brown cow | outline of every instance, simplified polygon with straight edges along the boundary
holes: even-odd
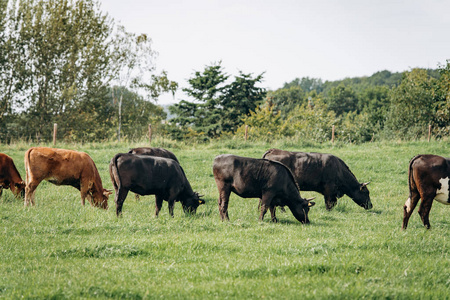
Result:
[[[0,153],[0,196],[2,195],[3,189],[7,189],[10,188],[11,192],[17,197],[21,196],[23,199],[25,190],[25,184],[20,175],[14,163],[12,158],[6,154]]]
[[[25,205],[31,204],[34,205],[34,194],[37,187],[42,180],[46,180],[57,185],[70,185],[80,190],[82,206],[85,204],[86,196],[91,204],[106,209],[108,208],[108,197],[112,192],[103,188],[101,179],[95,164],[89,155],[83,152],[61,149],[41,147],[36,147],[28,149],[25,155],[26,181]]]
[[[409,166],[408,178],[410,194],[404,206],[404,215],[402,228],[406,230],[409,219],[419,200],[422,199],[418,212],[426,229],[430,229],[429,214],[433,201],[434,200],[450,206],[449,189],[450,167],[450,159],[435,155],[418,155],[411,160]]]

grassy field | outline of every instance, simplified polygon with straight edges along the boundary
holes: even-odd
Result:
[[[430,215],[432,230],[424,229],[416,209],[405,232],[401,230],[402,208],[408,196],[407,177],[408,162],[415,154],[428,153],[449,156],[449,142],[374,143],[359,145],[339,145],[297,146],[289,143],[255,144],[224,142],[205,146],[179,147],[173,144],[159,143],[152,146],[166,146],[177,155],[193,188],[205,196],[207,203],[199,208],[196,216],[184,216],[179,202],[175,207],[175,218],[170,218],[166,201],[158,219],[154,217],[154,196],[146,196],[137,201],[131,193],[124,204],[123,218],[116,218],[113,194],[109,202],[110,209],[106,211],[81,204],[79,191],[70,187],[58,187],[44,181],[36,190],[36,206],[24,208],[22,200],[14,199],[10,191],[4,191],[0,204],[0,298],[109,298],[132,299],[165,298],[186,299],[225,298],[324,299],[373,299],[450,299],[450,230],[449,207],[435,202]],[[345,195],[331,212],[326,211],[322,195],[311,192],[302,192],[303,197],[317,196],[316,205],[310,212],[311,225],[301,225],[289,211],[278,214],[279,224],[270,223],[270,213],[264,222],[258,222],[258,199],[244,199],[231,195],[229,210],[230,222],[220,222],[217,204],[218,193],[212,173],[212,162],[215,155],[227,153],[258,158],[271,146],[289,150],[327,152],[341,157],[360,181],[371,181],[369,188],[374,209],[365,211]],[[62,145],[62,147],[88,152],[96,163],[105,187],[113,189],[108,172],[108,164],[113,155],[139,145],[117,144]],[[19,144],[10,146],[0,145],[0,152],[12,156],[21,174],[25,177],[23,156],[29,145]]]

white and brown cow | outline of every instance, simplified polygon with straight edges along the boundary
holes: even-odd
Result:
[[[3,153],[0,153],[0,196],[2,195],[3,189],[10,189],[13,194],[17,197],[21,196],[23,199],[25,188],[25,184],[20,175],[11,157]]]
[[[404,215],[402,228],[406,230],[409,219],[419,200],[422,199],[418,212],[426,229],[430,229],[429,214],[434,200],[447,205],[450,205],[449,190],[450,166],[450,159],[435,155],[418,155],[411,160],[409,166],[409,186],[410,194],[404,206]]]
[[[37,187],[42,180],[46,180],[56,185],[70,185],[81,191],[81,201],[84,206],[86,197],[92,205],[106,209],[108,208],[108,197],[112,192],[103,188],[102,181],[95,164],[89,155],[85,153],[71,150],[40,147],[29,148],[25,154],[26,182],[25,201],[25,205],[31,204],[34,205],[34,194]]]

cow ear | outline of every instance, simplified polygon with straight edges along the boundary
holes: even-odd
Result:
[[[311,207],[315,205],[315,202],[310,201],[309,203],[308,201],[308,207]]]
[[[108,197],[112,194],[112,190],[110,190],[104,189],[103,194],[104,196]]]
[[[205,204],[205,201],[203,199],[199,199],[199,205]]]
[[[370,182],[371,181],[364,183],[363,182],[360,186],[360,190],[364,190],[362,189],[367,186]]]

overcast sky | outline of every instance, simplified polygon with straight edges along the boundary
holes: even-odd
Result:
[[[159,53],[156,62],[158,70],[166,70],[170,79],[178,82],[181,87],[187,87],[187,79],[191,77],[194,71],[203,71],[204,67],[221,60],[226,73],[237,76],[239,70],[256,75],[265,72],[263,86],[269,89],[276,89],[298,77],[312,77],[324,80],[336,80],[348,77],[369,76],[378,71],[387,70],[394,72],[409,70],[415,67],[436,68],[450,58],[450,0],[444,0],[307,0],[279,0],[267,1],[245,0],[101,0],[101,9],[131,32],[148,34],[152,38],[154,50]],[[159,104],[178,102],[183,95],[179,93],[174,97],[167,95],[160,98]]]

